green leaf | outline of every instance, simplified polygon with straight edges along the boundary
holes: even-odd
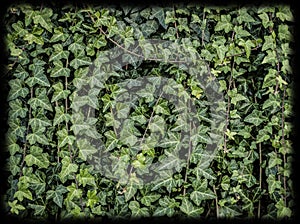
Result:
[[[292,215],[292,210],[290,208],[286,207],[284,202],[282,198],[280,198],[280,199],[275,205],[275,206],[277,209],[277,217],[280,219],[288,217],[291,217]]]
[[[14,80],[10,80],[9,83],[10,88],[11,88],[8,95],[8,101],[13,100],[19,97],[25,98],[29,93],[29,89],[27,87],[23,87],[24,83],[22,80],[18,79],[12,79]]]
[[[285,20],[290,21],[294,21],[293,15],[291,11],[289,6],[283,5],[278,7],[279,11],[276,13],[276,17],[277,17],[282,21],[284,22]]]
[[[263,83],[262,88],[270,87],[271,86],[275,86],[276,84],[276,78],[277,70],[271,68],[268,70],[268,74],[264,77],[264,79]]]
[[[109,151],[113,150],[117,145],[119,140],[118,139],[115,133],[116,132],[114,132],[111,130],[108,131],[103,134],[106,136],[107,140],[106,141],[106,150]]]
[[[61,183],[65,183],[70,175],[77,172],[78,167],[79,166],[71,162],[71,159],[68,157],[64,157],[62,160],[62,167],[61,171],[58,175],[60,179],[63,182]]]
[[[72,145],[73,143],[76,139],[73,135],[69,135],[68,130],[67,132],[66,128],[62,128],[64,129],[58,131],[57,134],[59,138],[58,141],[58,147],[60,147],[60,148],[66,145]]]
[[[58,107],[55,107],[55,116],[53,122],[53,126],[57,126],[58,124],[70,121],[71,118],[70,114],[65,113],[64,111],[64,107],[62,106]]]
[[[170,217],[175,213],[175,209],[174,208],[164,207],[166,208],[161,207],[157,207],[153,214],[154,218],[156,216],[163,216],[168,215],[166,216]]]
[[[9,117],[10,119],[14,119],[19,117],[21,118],[25,118],[27,114],[28,110],[26,106],[25,108],[22,103],[23,102],[18,99],[16,99],[14,100],[9,102],[9,105],[11,109],[9,111]]]
[[[51,190],[47,191],[46,201],[47,200],[52,199],[54,202],[55,203],[61,208],[62,208],[63,196],[64,192],[65,193],[69,191],[62,185],[58,185],[55,190]]]
[[[39,127],[43,127],[52,126],[52,125],[51,121],[44,117],[45,118],[41,118],[36,117],[32,118],[29,121],[29,126],[30,124],[33,129],[37,129]]]
[[[229,15],[221,15],[221,19],[216,25],[214,29],[217,33],[217,31],[221,31],[224,30],[226,34],[227,33],[232,30],[232,26],[233,26],[231,22],[231,16]]]
[[[264,36],[264,39],[265,41],[262,47],[262,51],[267,51],[265,50],[271,49],[271,50],[275,49],[275,41],[272,35],[268,35],[270,36]]]
[[[80,172],[81,173],[76,175],[78,176],[76,176],[78,180],[79,184],[79,185],[83,185],[83,187],[87,186],[85,185],[96,186],[95,179],[95,177],[90,174],[88,170],[89,169],[81,169]]]
[[[33,72],[34,76],[32,77],[28,77],[26,81],[25,81],[28,86],[31,87],[32,87],[37,84],[41,86],[51,87],[50,86],[50,84],[45,74],[44,73],[44,68],[40,66],[35,66]]]
[[[149,19],[154,19],[154,18],[158,19],[159,22],[161,26],[165,29],[167,28],[167,24],[166,26],[165,21],[164,9],[160,7],[152,7],[151,14],[149,17]]]
[[[69,77],[70,75],[70,69],[68,68],[63,67],[63,66],[62,62],[58,61],[54,62],[55,67],[51,70],[50,77],[61,77],[61,76],[65,77]]]
[[[190,196],[191,200],[198,206],[200,206],[202,200],[204,200],[215,199],[216,197],[214,193],[210,190],[206,190],[205,192],[195,191],[192,192]]]
[[[97,149],[92,145],[90,143],[87,139],[80,139],[78,140],[77,141],[77,142],[79,150],[79,158],[80,158],[85,161],[86,161],[88,157],[94,154],[99,150]]]
[[[140,28],[142,32],[143,33],[145,38],[150,37],[150,35],[156,32],[158,28],[159,27],[157,22],[156,21],[152,19],[153,20],[147,20],[146,23],[141,24],[141,27]]]
[[[19,204],[17,204],[18,202],[18,200],[14,200],[13,202],[8,201],[8,205],[11,207],[10,212],[13,214],[17,214],[17,215],[19,214],[19,210],[25,210],[25,207],[23,205]]]
[[[161,196],[160,194],[148,194],[150,195],[146,195],[141,198],[141,203],[148,207],[152,204],[150,203],[152,203],[158,200]]]
[[[48,156],[50,156],[46,153],[42,153],[43,150],[41,148],[34,146],[32,146],[30,150],[30,154],[26,155],[25,160],[26,164],[29,166],[36,165],[40,168],[48,168],[49,164]]]
[[[91,59],[88,57],[80,56],[75,58],[70,62],[70,66],[71,66],[75,69],[77,69],[82,66],[91,65],[92,63],[91,64]]]
[[[56,50],[51,56],[50,55],[49,62],[52,61],[56,61],[62,59],[68,59],[69,55],[69,52],[67,51],[63,51],[62,47],[61,45],[61,50],[60,48],[57,52]]]
[[[291,33],[290,33],[288,25],[283,24],[285,25],[280,24],[278,27],[278,34],[279,40],[283,41],[284,40],[288,41],[289,42],[291,41],[292,37]]]
[[[51,17],[53,13],[52,14],[52,9],[46,8],[44,8],[41,13],[42,14],[36,14],[33,18],[33,20],[35,24],[39,24],[44,28],[50,32],[52,32],[52,26],[53,28],[52,23],[50,17]]]
[[[32,195],[32,194],[29,189],[23,188],[19,189],[16,193],[15,191],[14,198],[16,198],[20,201],[23,201],[24,198],[26,198],[30,200],[33,200]]]
[[[255,109],[255,110],[252,111],[252,113],[245,117],[244,121],[255,125],[256,126],[260,125],[264,120],[261,114],[261,112]]]
[[[36,97],[28,100],[28,104],[32,107],[33,110],[35,110],[39,107],[50,111],[52,112],[53,110],[48,98],[46,94],[46,89],[42,88],[43,89],[37,89],[36,92]]]
[[[163,136],[165,132],[165,122],[163,118],[160,116],[156,115],[148,122],[150,122],[149,127],[149,128],[151,131],[152,132],[160,132]]]
[[[33,132],[27,135],[26,138],[29,141],[30,145],[35,145],[33,144],[39,143],[43,145],[48,145],[50,144],[47,138],[44,133],[45,129],[45,127],[41,127],[35,130],[33,130]]]
[[[198,217],[204,212],[204,208],[203,207],[199,208],[195,208],[191,202],[186,198],[183,198],[182,203],[180,207],[180,210],[188,216],[194,217]]]
[[[75,184],[76,183],[72,183],[71,185],[67,187],[67,189],[69,192],[66,199],[64,200],[70,202],[75,198],[81,198],[82,196],[82,190],[77,188]]]
[[[45,205],[32,204],[30,203],[28,204],[30,208],[34,209],[34,215],[36,216],[43,215],[45,213],[46,207]]]
[[[50,43],[62,41],[63,42],[67,39],[69,35],[64,31],[63,31],[61,27],[57,28],[54,28],[54,32],[50,40]]]
[[[125,197],[125,201],[129,201],[136,193],[138,188],[137,184],[133,181],[130,181],[128,185],[126,187],[126,192],[124,193]]]
[[[132,213],[132,216],[135,217],[149,217],[150,215],[148,209],[149,211],[149,209],[145,207],[141,208],[140,207],[139,203],[136,201],[130,201],[129,206],[128,206]]]
[[[28,41],[29,44],[35,43],[39,45],[44,45],[44,41],[42,37],[34,35],[34,34],[29,33],[24,36],[24,40]]]
[[[55,90],[52,97],[51,102],[52,103],[62,99],[66,99],[70,94],[71,93],[70,90],[64,90],[63,88],[63,84],[60,82],[55,84],[51,87]]]

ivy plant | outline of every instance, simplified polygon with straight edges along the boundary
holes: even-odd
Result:
[[[292,136],[293,107],[293,84],[292,71],[294,40],[294,23],[293,12],[289,5],[236,6],[218,7],[205,5],[131,6],[65,5],[60,8],[56,6],[37,6],[20,4],[8,7],[5,19],[7,33],[5,37],[8,55],[7,71],[9,91],[7,100],[8,128],[6,133],[8,185],[3,201],[8,215],[29,219],[63,220],[67,218],[108,218],[133,219],[145,217],[232,218],[261,218],[272,219],[291,218],[295,216],[292,165],[293,161]],[[182,62],[185,52],[189,52],[189,65]],[[204,79],[195,76],[199,71],[209,75]],[[210,100],[218,96],[222,97],[220,102]],[[221,117],[224,122],[214,123]],[[222,133],[219,137],[213,133]]]

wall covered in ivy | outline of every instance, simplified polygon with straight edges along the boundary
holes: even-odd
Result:
[[[293,161],[292,135],[293,107],[293,82],[292,71],[294,40],[294,25],[293,12],[289,5],[239,6],[222,7],[192,4],[185,6],[179,4],[164,6],[111,6],[83,5],[62,7],[19,5],[11,6],[5,15],[6,34],[5,38],[8,55],[7,74],[8,78],[6,154],[7,189],[3,199],[6,215],[32,219],[63,220],[67,218],[110,218],[133,219],[143,217],[233,218],[258,218],[277,219],[294,217],[293,173],[291,168]]]

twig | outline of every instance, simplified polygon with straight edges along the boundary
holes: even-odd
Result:
[[[190,137],[189,144],[189,149],[187,158],[187,162],[185,174],[184,183],[187,183],[188,170],[189,168],[189,164],[192,148],[192,142]],[[184,186],[183,188],[183,195],[184,197],[186,193],[186,189]],[[191,136],[192,126],[191,128],[192,124],[190,122],[190,128],[189,130]],[[189,107],[190,109],[190,106]]]
[[[262,156],[261,143],[259,143],[259,162],[260,166],[259,171],[259,188],[262,189]],[[258,218],[260,218],[261,212],[261,200],[259,200],[258,205]]]
[[[176,20],[175,7],[173,6],[174,17],[175,21],[174,22],[174,26],[176,31],[176,35],[177,39],[179,39],[179,35],[177,25]]]
[[[215,185],[213,185],[213,189],[214,193],[216,196],[215,200],[216,206],[216,215],[218,219],[219,217],[219,213],[218,198],[217,193],[215,187]]]
[[[23,175],[22,170],[24,165],[26,154],[27,146],[28,142],[26,139],[25,142],[23,150],[23,157],[22,162],[20,166],[20,171],[19,176],[21,177]],[[27,127],[26,133],[26,137],[29,133],[29,122],[31,118],[32,109],[30,105],[29,106],[29,115]],[[33,96],[33,87],[31,87],[30,92],[30,97],[32,100]]]
[[[282,122],[281,126],[282,130],[282,145],[285,149],[286,147],[284,133],[285,118],[284,115],[284,104],[286,91],[286,87],[284,87],[284,90],[282,102],[282,108],[281,106],[282,111],[281,124]],[[286,177],[287,176],[283,175],[284,194],[284,201],[286,207],[286,178]],[[286,163],[286,156],[284,151],[283,156],[283,167],[285,167]]]
[[[230,107],[231,101],[229,95],[228,97],[227,107],[226,116],[226,122],[225,129],[227,132],[227,128],[229,124],[229,119]],[[232,82],[232,76],[234,64],[234,60],[231,67],[231,73],[230,77],[229,84],[227,92],[230,90]],[[225,132],[224,135],[224,152],[226,153],[228,152],[227,147],[227,136]]]
[[[206,45],[204,43],[204,35],[205,37],[204,29],[202,29],[201,34],[201,42],[202,46]],[[205,12],[203,8],[202,24],[203,22],[204,24],[205,16]]]

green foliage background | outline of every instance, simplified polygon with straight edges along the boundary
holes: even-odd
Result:
[[[8,214],[26,218],[49,218],[58,220],[73,217],[114,217],[131,218],[153,216],[179,216],[211,218],[218,217],[258,217],[275,219],[294,216],[294,201],[291,166],[293,159],[291,139],[292,129],[292,72],[291,65],[294,45],[293,34],[293,13],[288,5],[266,6],[239,6],[217,7],[198,5],[157,7],[105,6],[66,6],[62,8],[24,5],[9,7],[5,20],[7,32],[6,41],[9,52],[9,79],[7,149],[8,190],[3,200]],[[86,155],[80,154],[78,150],[84,148],[92,154],[94,149],[88,147],[86,141],[75,142],[75,134],[89,131],[88,127],[81,129],[73,125],[75,118],[71,110],[79,106],[73,102],[75,87],[88,84],[103,85],[106,90],[89,94],[83,103],[97,109],[97,119],[89,122],[97,127],[98,133],[89,132],[90,139],[100,137],[112,153],[126,163],[131,159],[137,172],[142,172],[152,160],[158,159],[175,146],[169,145],[155,148],[151,147],[151,139],[147,144],[148,150],[134,157],[130,146],[147,132],[147,120],[151,119],[150,131],[154,132],[164,124],[168,130],[180,129],[176,122],[174,108],[165,100],[149,96],[141,97],[130,117],[131,121],[139,122],[139,130],[129,123],[126,128],[131,132],[122,139],[118,139],[112,125],[116,121],[111,114],[111,108],[117,105],[114,98],[118,88],[116,83],[129,79],[150,75],[171,78],[187,90],[197,106],[197,113],[201,121],[201,131],[197,132],[198,141],[190,156],[190,160],[174,174],[170,174],[165,181],[148,185],[140,185],[133,175],[128,184],[118,183],[99,174],[86,162]],[[146,61],[121,68],[112,78],[104,82],[100,79],[92,81],[87,78],[89,67],[102,52],[115,47],[130,46],[134,41],[152,38],[174,41],[193,51],[198,52],[218,81],[225,100],[226,118],[224,140],[218,147],[218,152],[208,168],[200,168],[203,161],[202,149],[207,142],[209,114],[205,105],[207,99],[197,80],[175,66],[159,61]]]

